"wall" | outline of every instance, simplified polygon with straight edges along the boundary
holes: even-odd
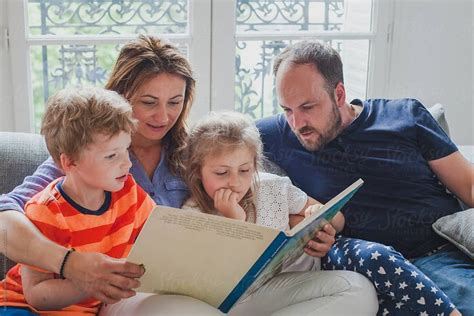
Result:
[[[7,17],[7,1],[0,0],[0,131],[10,131],[14,129],[14,120],[12,104],[13,104],[13,98],[11,93],[12,89],[11,80],[11,71],[8,51],[6,46],[3,32],[6,27],[8,22]]]
[[[460,145],[474,145],[474,132],[473,128],[474,116],[473,91],[473,2],[469,0],[436,0],[432,1],[412,0],[398,0],[395,4],[395,16],[390,66],[390,76],[385,97],[391,98],[404,97],[413,97],[418,99],[428,106],[439,102],[445,106],[447,118],[453,140]]]

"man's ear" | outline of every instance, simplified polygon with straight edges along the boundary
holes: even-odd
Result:
[[[61,168],[62,168],[64,172],[66,172],[70,171],[75,168],[76,164],[75,160],[71,157],[67,156],[69,155],[62,153],[60,154],[60,158]]]
[[[346,95],[344,83],[340,82],[336,85],[336,87],[334,91],[336,104],[339,106],[344,106],[346,101]]]

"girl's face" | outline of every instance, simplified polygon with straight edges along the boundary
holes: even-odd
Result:
[[[183,109],[185,96],[186,82],[181,76],[174,74],[162,73],[153,77],[138,88],[136,92],[132,97],[133,112],[134,116],[138,121],[137,134],[151,141],[159,141],[163,139],[169,130],[173,127],[180,115]]]
[[[255,154],[245,146],[240,146],[228,152],[224,151],[218,155],[210,154],[204,158],[203,164],[201,168],[201,178],[203,186],[207,194],[213,199],[216,191],[220,189],[229,189],[238,194],[238,201],[240,202],[250,188],[252,183],[253,175],[255,171]]]

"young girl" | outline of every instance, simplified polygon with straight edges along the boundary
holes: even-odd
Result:
[[[262,145],[258,131],[253,122],[237,112],[228,112],[219,114],[212,113],[197,124],[188,138],[189,145],[187,153],[188,167],[186,179],[192,195],[185,203],[183,208],[196,210],[283,230],[289,229],[289,214],[297,214],[303,217],[319,211],[321,204],[308,196],[298,188],[293,186],[289,178],[261,172],[257,170],[262,160]],[[283,271],[307,271],[319,269],[319,259],[304,255],[297,262],[290,267],[286,267]],[[343,214],[338,213],[331,223],[337,231],[341,231],[344,224]],[[306,249],[307,253],[311,254],[310,249]]]
[[[289,229],[289,214],[308,215],[319,210],[319,203],[291,184],[288,178],[265,173],[258,173],[257,167],[262,159],[262,145],[258,131],[252,121],[241,114],[234,112],[217,114],[212,113],[197,123],[188,138],[186,179],[192,196],[186,201],[183,208],[195,210],[250,222],[279,229]],[[312,251],[305,248],[305,254],[289,267],[283,267],[285,272],[277,275],[232,309],[229,315],[270,315],[276,311],[283,315],[305,314],[344,315],[348,307],[356,315],[374,315],[377,307],[373,287],[361,275],[348,271],[319,271],[319,258],[314,258],[306,254],[317,255]],[[341,213],[332,220],[336,230],[341,230],[345,224]]]

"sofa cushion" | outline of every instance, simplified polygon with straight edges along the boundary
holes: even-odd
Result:
[[[10,192],[16,186],[20,184],[26,176],[31,175],[42,162],[47,159],[48,155],[42,136],[35,134],[20,133],[0,132],[0,194]],[[3,279],[5,274],[14,263],[0,253],[0,279]]]
[[[474,221],[474,208],[470,209],[445,216],[437,220],[432,226],[435,232],[452,243],[472,259],[474,259],[474,229],[473,225]]]
[[[23,180],[26,176],[31,175],[42,162],[47,159],[48,153],[42,137],[43,136],[36,134],[1,132],[0,132],[0,194],[9,192],[16,186],[22,183]]]
[[[442,104],[438,103],[426,109],[430,112],[430,113],[435,119],[443,130],[445,131],[448,136],[450,135],[449,128],[445,115],[445,110]]]

